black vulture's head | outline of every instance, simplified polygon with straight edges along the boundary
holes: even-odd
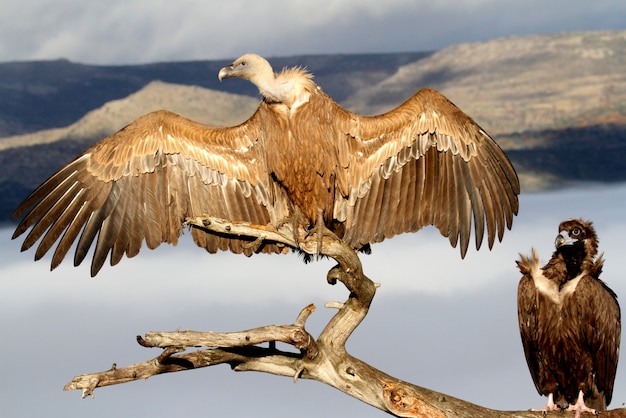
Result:
[[[555,240],[556,252],[580,266],[586,261],[591,263],[597,254],[598,240],[596,233],[591,222],[578,219],[570,219],[560,223],[559,228],[559,233]]]

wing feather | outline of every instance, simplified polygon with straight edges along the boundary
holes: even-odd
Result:
[[[118,221],[119,228],[113,235],[113,239],[111,251],[110,262],[112,266],[113,266],[119,263],[125,254],[128,254],[129,246],[131,241],[130,234],[120,232],[127,230],[130,230],[132,223],[132,218],[134,214],[133,205],[130,205],[126,202],[122,202],[119,210],[116,214]],[[128,200],[129,193],[125,196]]]
[[[45,203],[49,208],[45,216],[31,231],[25,240],[24,245],[30,245],[43,235],[43,238],[35,254],[35,260],[39,260],[48,250],[54,243],[61,233],[64,228],[58,221],[59,216],[63,215],[74,196],[75,193],[79,193],[82,191],[73,185],[60,198],[53,202],[47,201]]]
[[[482,205],[484,212],[475,214],[475,220],[477,217],[482,218],[479,225],[479,222],[475,222],[476,227],[483,226],[483,230],[476,229],[476,231],[481,231],[481,237],[484,233],[484,225],[494,225],[496,222],[495,215],[494,200],[491,195],[491,191],[488,182],[481,175],[480,167],[473,166],[469,168],[473,178],[480,178],[479,183],[479,194],[481,198]],[[487,227],[487,239],[488,243],[493,243],[495,240],[495,229]],[[477,237],[476,245],[479,249],[478,235]]]
[[[367,195],[364,205],[365,211],[358,217],[362,220],[363,232],[367,231],[368,235],[375,236],[375,227],[377,223],[377,219],[379,214],[376,209],[380,206],[383,192],[382,187],[379,186],[381,181],[380,175],[376,174],[371,179],[370,191]],[[366,237],[363,237],[364,243],[368,241]]]
[[[54,217],[50,215],[46,216],[55,206],[59,199],[63,197],[69,188],[74,187],[75,174],[71,173],[67,178],[58,177],[60,181],[57,187],[53,187],[50,181],[46,182],[26,199],[18,209],[27,204],[31,205],[41,198],[41,201],[26,215],[13,234],[13,239],[25,232],[27,228],[41,218],[39,222],[29,233],[25,239],[22,246],[22,251],[31,247],[54,221]],[[30,198],[35,195],[35,199]]]
[[[344,238],[354,246],[366,242],[376,242],[402,232],[413,232],[426,225],[433,225],[456,246],[459,242],[462,256],[467,252],[473,222],[476,238],[476,248],[480,247],[486,226],[489,248],[493,245],[496,235],[501,241],[505,228],[511,228],[513,216],[518,212],[519,182],[513,166],[498,145],[470,118],[438,92],[424,88],[397,108],[383,115],[364,117],[345,111],[336,111],[336,122],[345,133],[349,155],[341,157],[347,161],[346,178],[338,182],[348,184],[349,191],[337,199],[344,199],[345,203],[336,204],[337,218],[350,220]],[[408,170],[400,200],[393,211],[389,209],[393,206],[371,198],[367,194],[390,197],[395,196],[396,181],[404,176],[396,173]],[[378,212],[381,218],[376,221],[376,228],[372,228],[371,215]],[[386,218],[402,219],[401,226],[394,220]]]
[[[463,254],[467,252],[468,244],[470,240],[472,219],[472,208],[471,201],[473,188],[467,182],[469,175],[466,164],[456,161],[452,161],[452,173],[450,174],[455,180],[455,194],[450,196],[450,201],[456,205],[456,210],[451,211],[452,221],[450,225],[450,234],[455,236],[455,225],[458,225],[458,236],[461,243],[461,251]],[[477,227],[476,237],[480,235]],[[456,246],[456,242],[451,245]]]
[[[443,160],[445,168],[445,179],[455,179],[451,184],[444,184],[440,187],[448,193],[442,193],[446,205],[440,211],[445,219],[441,223],[441,229],[445,230],[445,235],[449,237],[452,246],[456,247],[460,235],[462,235],[462,226],[459,219],[465,214],[460,213],[462,206],[458,198],[461,187],[465,184],[463,180],[457,178],[455,174],[456,173],[454,161],[448,157]],[[467,245],[465,240],[461,239],[461,252],[464,254],[467,250]]]
[[[75,253],[74,262],[75,266],[79,265],[87,255],[89,249],[103,227],[107,228],[108,224],[103,225],[112,212],[118,201],[121,192],[118,184],[114,184],[109,195],[102,205],[94,208],[94,211],[89,218],[79,239]],[[107,254],[106,245],[103,239],[97,239],[91,266],[91,273],[94,277],[105,262]],[[140,193],[138,203],[142,208],[143,197]],[[128,231],[132,235],[137,235],[137,231]],[[144,211],[139,211],[142,215]]]
[[[399,219],[402,212],[397,210],[398,206],[402,199],[402,171],[394,171],[390,176],[387,189],[388,193],[383,198],[384,211],[381,214],[379,220],[379,225],[377,229],[384,232],[384,238],[389,238],[397,233]]]
[[[594,373],[594,383],[597,387],[598,391],[604,394],[607,406],[611,401],[618,360],[621,331],[621,312],[615,294],[600,280],[588,275],[581,279],[574,294],[576,301],[572,301],[578,309],[578,322],[584,326],[584,330],[581,334],[585,350],[591,358],[593,364],[588,366]]]
[[[408,214],[413,213],[415,200],[416,188],[414,181],[416,177],[415,173],[417,169],[416,164],[407,164],[404,169],[398,171],[396,175],[400,177],[399,194],[397,197],[397,205],[398,209],[402,204],[402,208],[396,211],[395,217],[396,221],[391,235],[401,233],[405,228],[412,229],[412,219]],[[405,150],[410,153],[410,148]]]
[[[543,370],[542,357],[539,346],[539,335],[537,334],[541,329],[539,325],[539,317],[537,297],[537,291],[532,276],[532,269],[538,269],[539,260],[536,252],[534,249],[532,257],[521,256],[521,259],[517,263],[523,275],[518,285],[517,297],[518,319],[520,334],[525,356],[532,379],[539,394],[546,395],[545,390],[546,377]]]
[[[384,240],[386,231],[392,231],[388,224],[392,221],[394,216],[391,212],[390,203],[391,195],[393,187],[393,179],[396,177],[383,171],[383,179],[385,174],[388,174],[388,180],[384,182],[381,188],[382,189],[379,194],[380,198],[378,202],[378,207],[381,209],[376,213],[375,236],[375,240],[381,241]]]
[[[489,207],[492,211],[487,221],[488,227],[490,221],[493,222],[491,228],[487,229],[493,232],[489,234],[488,244],[490,249],[495,241],[495,236],[496,232],[499,240],[501,240],[504,232],[504,220],[505,214],[503,209],[502,196],[499,192],[498,187],[497,179],[487,173],[483,173],[484,175],[483,179],[486,186],[486,190],[488,190],[488,196],[492,205]],[[487,172],[490,167],[487,165]]]
[[[97,143],[52,176],[31,194],[15,211],[14,217],[26,214],[16,229],[14,238],[31,228],[21,249],[28,249],[40,240],[35,256],[38,260],[58,242],[52,258],[51,267],[57,267],[77,239],[74,261],[75,265],[82,263],[95,240],[91,271],[93,276],[99,271],[109,255],[111,264],[117,264],[124,255],[131,257],[137,254],[143,244],[152,249],[164,242],[175,244],[183,231],[185,217],[205,214],[263,225],[276,220],[277,215],[271,210],[273,196],[266,168],[263,138],[259,126],[263,111],[261,107],[248,121],[236,127],[219,129],[207,127],[166,111],[160,111],[147,114],[121,130]],[[250,254],[245,239],[230,239],[193,229],[194,242],[210,251],[228,250]],[[281,252],[280,248],[268,244],[260,250],[268,252]]]
[[[408,187],[414,190],[414,194],[408,194],[407,196],[412,199],[412,204],[407,207],[414,209],[409,212],[408,209],[405,213],[406,220],[410,222],[409,232],[416,232],[423,226],[419,223],[423,216],[424,209],[422,205],[425,187],[426,171],[426,160],[423,158],[419,158],[415,160],[415,173],[413,178],[408,179],[410,183]]]

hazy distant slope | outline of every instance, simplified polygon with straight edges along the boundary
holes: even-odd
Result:
[[[78,121],[66,127],[40,131],[35,133],[4,138],[0,138],[0,151],[10,148],[35,145],[70,139],[89,143],[110,135],[144,114],[161,109],[169,110],[196,121],[215,126],[229,126],[241,123],[253,114],[259,104],[259,100],[248,96],[232,94],[206,89],[196,86],[185,86],[155,81],[125,98],[108,102],[98,109],[90,111]]]
[[[609,122],[626,123],[626,31],[570,33],[547,36],[529,36],[505,38],[487,42],[455,45],[438,52],[425,59],[401,67],[396,74],[351,96],[347,101],[348,105],[359,111],[372,114],[384,111],[404,100],[418,88],[428,86],[440,90],[475,119],[493,135],[525,131],[534,131]]]

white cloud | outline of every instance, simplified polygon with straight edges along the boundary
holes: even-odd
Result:
[[[558,0],[547,3],[536,0],[530,2],[506,2],[491,0],[474,0],[437,2],[397,0],[387,2],[346,0],[331,2],[322,6],[314,1],[269,0],[265,2],[234,0],[228,2],[184,0],[178,2],[137,0],[115,0],[104,2],[24,0],[3,5],[3,12],[0,16],[0,38],[8,41],[0,44],[0,61],[67,58],[74,61],[105,64],[202,59],[231,58],[245,52],[255,52],[270,56],[321,53],[385,52],[429,50],[437,49],[456,43],[486,40],[507,35],[534,33],[551,33],[563,31],[624,28],[622,16],[626,6],[621,2],[596,2],[591,10],[585,0]]]

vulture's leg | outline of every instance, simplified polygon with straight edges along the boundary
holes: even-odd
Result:
[[[316,224],[314,229],[317,229],[316,234],[317,232],[317,240],[316,257],[318,258],[321,253],[322,249],[323,239],[324,234],[327,230],[324,223],[322,210],[319,210],[317,219]]]
[[[591,413],[595,415],[599,415],[595,409],[585,406],[584,397],[582,390],[579,393],[578,399],[574,405],[570,405],[567,409],[567,411],[576,411],[575,418],[580,418],[582,412],[586,412]]]
[[[301,238],[298,232],[301,228],[306,229],[309,224],[308,220],[302,213],[298,208],[290,207],[290,215],[284,219],[279,221],[277,225],[277,229],[281,229],[282,225],[290,225],[292,230],[294,231],[294,241],[296,245],[296,248],[300,248],[300,244]],[[305,261],[309,258],[305,256]]]
[[[554,403],[553,395],[551,392],[548,396],[548,400],[546,404],[543,409],[532,409],[529,411],[538,412],[542,412],[544,416],[549,412],[554,411],[561,410],[561,409],[558,405]]]
[[[317,243],[316,248],[315,254],[317,260],[319,257],[322,253],[322,249],[324,237],[327,236],[334,240],[340,240],[335,233],[326,227],[323,217],[323,213],[321,209],[318,212],[317,220],[312,228],[308,230],[307,234],[305,239],[311,237],[315,237]]]

